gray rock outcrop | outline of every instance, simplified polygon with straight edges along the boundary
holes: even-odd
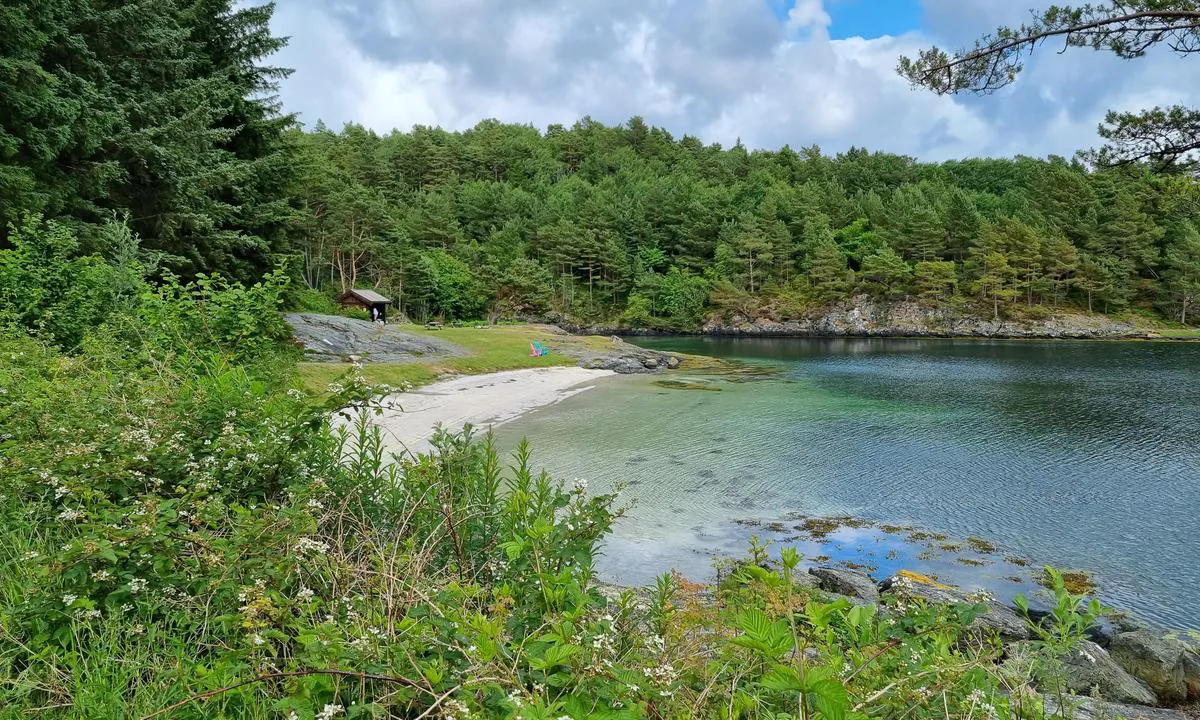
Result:
[[[1189,650],[1180,642],[1147,630],[1119,633],[1112,640],[1108,649],[1109,654],[1123,669],[1149,686],[1164,703],[1182,702],[1188,695],[1184,677],[1184,654]]]
[[[1187,691],[1188,700],[1200,700],[1200,657],[1195,650],[1190,650],[1184,654],[1183,660],[1184,676],[1184,680]]]
[[[305,359],[314,362],[344,362],[348,361],[402,363],[464,354],[463,350],[452,343],[403,332],[396,327],[341,316],[310,313],[289,313],[284,316],[297,342],[303,346]]]
[[[1105,650],[1094,643],[1083,639],[1075,650],[1060,658],[1065,685],[1071,692],[1082,695],[1090,695],[1094,692],[1104,699],[1121,703],[1148,705],[1152,706],[1158,703],[1157,697],[1146,685],[1132,676],[1113,660]]]
[[[880,595],[874,580],[864,573],[857,571],[823,567],[813,567],[807,571],[817,579],[818,587],[823,590],[832,593],[857,598],[873,603],[878,602]]]
[[[886,592],[902,598],[921,600],[929,604],[942,605],[986,605],[986,610],[969,625],[968,629],[995,630],[1002,639],[1009,641],[1019,641],[1031,639],[1033,635],[1029,623],[1010,608],[990,598],[972,599],[958,589],[932,582],[919,582],[903,576],[889,578],[883,585]]]
[[[1047,720],[1059,718],[1074,720],[1189,720],[1187,716],[1175,710],[1121,704],[1079,696],[1067,696],[1060,701],[1058,697],[1046,694],[1043,698],[1043,706]]]
[[[1042,320],[999,320],[960,313],[945,307],[932,307],[909,301],[885,303],[861,294],[841,304],[814,309],[797,318],[750,317],[740,314],[711,320],[702,327],[704,334],[762,336],[870,336],[907,337],[947,336],[1014,338],[1097,338],[1140,337],[1145,335],[1132,325],[1102,316],[1063,312]]]

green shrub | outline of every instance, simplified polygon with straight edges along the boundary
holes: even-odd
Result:
[[[437,433],[433,455],[391,458],[370,419],[380,392],[352,373],[330,384],[319,400],[291,387],[296,359],[280,342],[287,334],[276,310],[287,280],[278,272],[249,288],[212,278],[143,289],[121,312],[110,312],[68,355],[13,320],[0,332],[0,607],[0,717],[38,717],[311,718],[353,717],[540,718],[817,718],[1017,716],[1019,693],[1001,693],[993,668],[999,651],[995,639],[964,631],[980,608],[935,608],[905,601],[867,609],[825,597],[798,584],[800,556],[786,548],[775,563],[761,545],[716,588],[703,588],[667,575],[649,595],[600,587],[592,570],[600,545],[620,513],[613,495],[590,496],[582,480],[568,486],[534,470],[527,445],[504,464],[487,438]],[[1077,598],[1062,597],[1063,617],[1075,634]]]
[[[123,225],[111,223],[104,228],[104,236],[114,257],[110,260],[96,255],[78,257],[78,243],[73,233],[61,224],[30,215],[19,227],[10,228],[10,249],[0,249],[0,323],[24,327],[50,342],[66,349],[77,348],[87,332],[117,314],[128,311],[146,287],[142,279],[143,269],[131,257],[136,254],[136,243]]]
[[[305,287],[301,289],[292,289],[288,297],[288,304],[292,310],[299,312],[329,314],[337,314],[339,306],[332,296],[327,292],[317,289]]]
[[[356,716],[555,718],[721,717],[860,717],[886,715],[928,701],[961,717],[1007,703],[983,668],[995,657],[990,644],[971,651],[959,641],[975,610],[896,605],[877,611],[826,599],[796,584],[799,556],[785,549],[781,563],[744,564],[712,594],[681,579],[663,578],[652,598],[601,592],[592,569],[598,547],[618,514],[613,496],[589,496],[582,482],[567,487],[534,470],[524,444],[506,469],[488,440],[440,433],[435,454],[393,462],[369,421],[369,390],[351,375],[330,387],[333,399],[322,404],[229,362],[177,366],[157,356],[138,373],[127,358],[89,346],[86,355],[66,357],[28,338],[9,336],[0,349],[11,361],[0,373],[10,401],[4,416],[6,457],[0,483],[5,524],[0,533],[4,574],[0,629],[15,642],[0,651],[0,667],[10,674],[3,700],[12,708],[64,707],[63,716],[147,715],[178,704],[172,717],[313,717],[331,707],[355,708]]]

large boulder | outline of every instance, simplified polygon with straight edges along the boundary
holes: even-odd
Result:
[[[1108,651],[1113,660],[1131,675],[1146,683],[1164,703],[1181,702],[1187,698],[1188,690],[1185,680],[1184,656],[1191,652],[1182,642],[1148,630],[1118,633],[1110,643]]]
[[[818,586],[827,592],[861,599],[873,603],[878,601],[880,597],[879,591],[873,579],[864,573],[851,570],[823,567],[812,567],[808,572],[817,579]]]
[[[884,593],[890,593],[902,599],[916,599],[932,605],[985,605],[985,611],[968,626],[969,630],[994,631],[1005,641],[1019,641],[1032,639],[1033,634],[1029,623],[1010,608],[989,597],[973,598],[953,587],[937,582],[930,578],[912,572],[903,572],[884,581]]]
[[[1158,700],[1150,688],[1128,673],[1110,657],[1104,649],[1088,640],[1082,640],[1075,650],[1059,658],[1066,687],[1072,692],[1082,695],[1097,694],[1100,698],[1114,702],[1157,706]]]
[[[1200,700],[1200,657],[1195,650],[1189,650],[1183,655],[1184,680],[1188,698],[1192,700]]]
[[[1113,703],[1088,697],[1074,696],[1066,696],[1061,699],[1053,695],[1045,695],[1043,699],[1044,717],[1051,720],[1057,718],[1067,718],[1074,720],[1190,720],[1187,716],[1175,710]]]

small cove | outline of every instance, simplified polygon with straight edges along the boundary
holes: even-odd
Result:
[[[620,486],[633,507],[607,543],[599,570],[610,580],[640,584],[673,567],[698,580],[712,575],[712,557],[744,554],[750,534],[797,546],[812,561],[852,563],[881,577],[903,567],[933,574],[965,587],[984,587],[1004,598],[1029,589],[1031,570],[1005,558],[1092,570],[1105,601],[1154,623],[1175,628],[1200,627],[1200,537],[1200,345],[1126,342],[670,338],[637,341],[649,347],[717,356],[776,371],[752,378],[673,374],[674,387],[655,384],[663,377],[628,377],[606,380],[604,389],[547,407],[497,429],[503,447],[511,447],[523,435],[534,439],[534,458],[560,479],[586,478],[594,492]],[[945,538],[912,540],[910,529],[842,526],[817,539],[802,531],[803,517],[845,516],[929,531]],[[979,554],[965,540],[984,537],[996,550]]]

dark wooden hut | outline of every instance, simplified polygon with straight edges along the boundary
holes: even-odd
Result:
[[[386,322],[386,314],[390,299],[372,290],[355,288],[344,293],[337,299],[342,307],[358,307],[367,311],[372,320],[376,320]]]

